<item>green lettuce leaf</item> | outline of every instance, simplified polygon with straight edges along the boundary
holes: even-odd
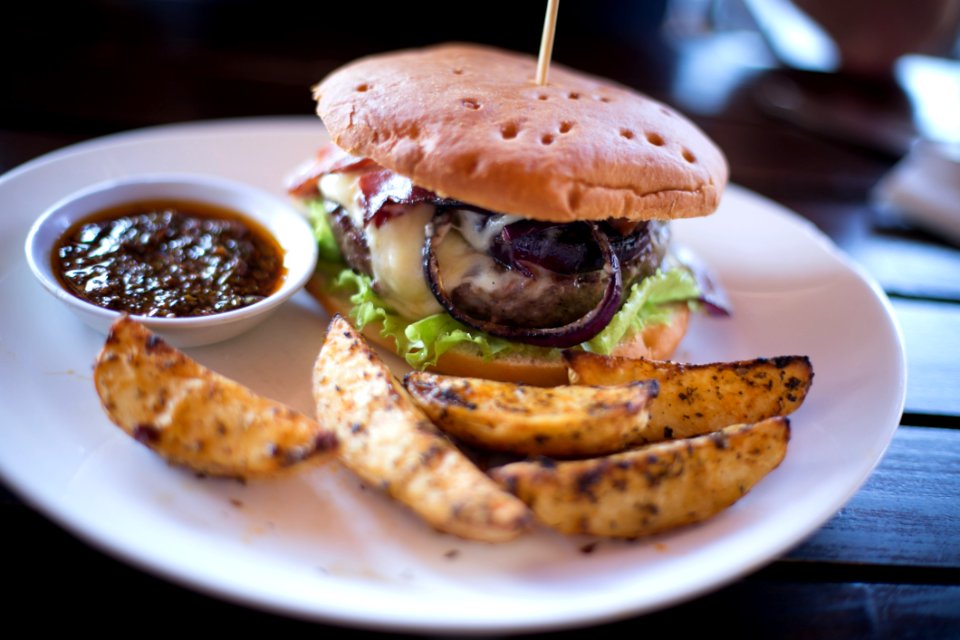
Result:
[[[333,286],[340,289],[348,288],[354,290],[349,299],[354,306],[351,316],[361,331],[368,324],[381,322],[381,335],[394,338],[398,346],[398,352],[410,366],[420,369],[435,365],[440,356],[458,345],[471,344],[477,347],[486,361],[499,355],[517,354],[536,355],[543,357],[559,357],[561,350],[543,348],[520,344],[492,336],[464,325],[445,313],[438,313],[411,323],[406,319],[392,311],[373,289],[371,279],[345,267],[333,281]],[[633,286],[626,301],[605,329],[590,340],[580,345],[584,350],[607,355],[626,337],[651,325],[669,322],[673,312],[669,304],[685,301],[693,304],[700,292],[692,275],[684,269],[677,268],[666,272],[660,272]]]
[[[500,354],[520,351],[523,347],[464,326],[446,313],[438,313],[408,325],[404,331],[409,347],[405,355],[406,362],[417,369],[436,364],[439,357],[454,346],[471,343],[480,349],[483,359],[487,361]]]
[[[624,338],[652,325],[668,323],[673,315],[669,304],[686,301],[691,304],[699,298],[700,290],[693,275],[686,268],[678,267],[665,272],[660,271],[632,286],[626,300],[621,308],[602,331],[591,339],[581,345],[584,350],[608,356]]]
[[[306,202],[307,215],[313,228],[318,247],[318,257],[321,261],[335,263],[342,261],[342,256],[330,225],[327,206],[323,200],[313,199]]]
[[[355,292],[349,298],[354,306],[350,314],[358,329],[362,330],[367,324],[381,322],[381,336],[395,338],[399,352],[412,367],[421,369],[436,364],[439,357],[455,346],[468,343],[477,346],[485,360],[507,352],[526,351],[529,347],[491,336],[465,326],[446,313],[438,313],[411,323],[406,319],[392,311],[373,289],[372,282],[369,277],[345,267],[333,281],[333,286],[340,289],[349,288]]]
[[[350,314],[356,325],[357,329],[362,330],[369,324],[380,322],[382,324],[381,335],[392,337],[396,340],[399,352],[403,354],[410,348],[404,333],[408,321],[390,310],[373,289],[371,279],[367,276],[355,272],[348,268],[343,268],[333,282],[333,287],[337,289],[353,289],[354,293],[350,297],[350,301],[353,305]]]

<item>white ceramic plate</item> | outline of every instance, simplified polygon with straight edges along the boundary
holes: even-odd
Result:
[[[282,194],[284,175],[318,147],[325,135],[316,120],[295,118],[200,123],[151,129],[80,144],[33,161],[0,178],[0,300],[0,474],[26,500],[78,536],[139,567],[225,599],[303,618],[392,630],[448,632],[497,632],[553,629],[609,620],[662,608],[719,587],[773,560],[816,530],[852,496],[879,461],[899,421],[904,398],[905,370],[902,342],[884,294],[813,227],[778,206],[740,188],[730,187],[720,211],[710,218],[676,223],[676,234],[715,268],[731,296],[736,312],[732,319],[696,318],[678,358],[704,361],[790,354],[809,354],[817,372],[810,396],[793,418],[793,435],[785,462],[736,505],[705,524],[641,542],[589,542],[541,531],[505,546],[468,543],[433,531],[335,465],[307,469],[283,479],[248,484],[202,479],[172,468],[107,422],[91,382],[91,364],[103,340],[42,289],[29,273],[21,248],[32,220],[61,196],[94,182],[144,171],[198,172],[239,180]],[[235,340],[188,351],[197,360],[268,395],[310,412],[309,370],[322,340],[326,317],[303,292],[260,326]]]

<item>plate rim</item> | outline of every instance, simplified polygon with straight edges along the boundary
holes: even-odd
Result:
[[[720,578],[704,582],[699,589],[687,590],[653,604],[615,610],[598,611],[593,615],[571,614],[568,619],[516,621],[501,624],[494,621],[477,626],[448,626],[390,620],[376,620],[314,612],[292,610],[281,605],[223,590],[170,572],[150,561],[107,546],[105,542],[70,518],[68,514],[38,499],[0,464],[0,474],[8,486],[25,502],[69,532],[109,556],[122,558],[124,562],[181,586],[218,598],[292,617],[382,630],[475,633],[514,631],[551,630],[598,623],[646,613],[686,601],[730,583],[772,561],[775,556],[759,557]],[[212,134],[235,127],[285,127],[318,126],[316,119],[303,116],[283,116],[228,119],[169,124],[126,131],[84,141],[49,152],[11,169],[0,177],[0,193],[13,181],[37,168],[51,163],[67,161],[77,155],[93,150],[102,151],[115,145],[140,144],[154,139],[180,135],[188,137],[199,132]],[[896,337],[899,386],[896,414],[902,416],[906,398],[906,357],[902,332],[889,299],[872,276],[860,265],[851,259],[811,222],[772,200],[736,185],[730,185],[730,191],[744,197],[753,198],[804,225],[810,238],[822,244],[857,280],[866,285],[880,305]],[[851,486],[839,502],[841,507],[861,488],[888,448],[900,418],[890,429],[884,445],[855,486]],[[780,543],[778,553],[791,548],[829,519],[837,510],[831,507],[819,522],[806,533]]]

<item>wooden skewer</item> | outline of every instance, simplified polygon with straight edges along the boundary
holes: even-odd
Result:
[[[536,78],[536,84],[542,86],[547,84],[547,80],[553,45],[558,11],[559,0],[548,0],[546,13],[540,48]]]

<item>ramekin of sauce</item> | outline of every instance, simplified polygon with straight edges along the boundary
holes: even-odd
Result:
[[[120,314],[130,314],[176,346],[186,347],[226,340],[254,326],[305,284],[316,264],[316,244],[306,219],[285,200],[244,184],[206,176],[165,174],[132,177],[101,183],[61,200],[37,219],[28,236],[26,246],[27,260],[41,284],[94,328],[105,333]]]
[[[58,240],[51,255],[52,269],[63,287],[76,296],[98,306],[135,315],[168,318],[203,316],[238,309],[263,300],[277,289],[284,279],[283,250],[272,236],[260,225],[235,211],[201,202],[161,200],[132,202],[97,212],[75,223]]]

